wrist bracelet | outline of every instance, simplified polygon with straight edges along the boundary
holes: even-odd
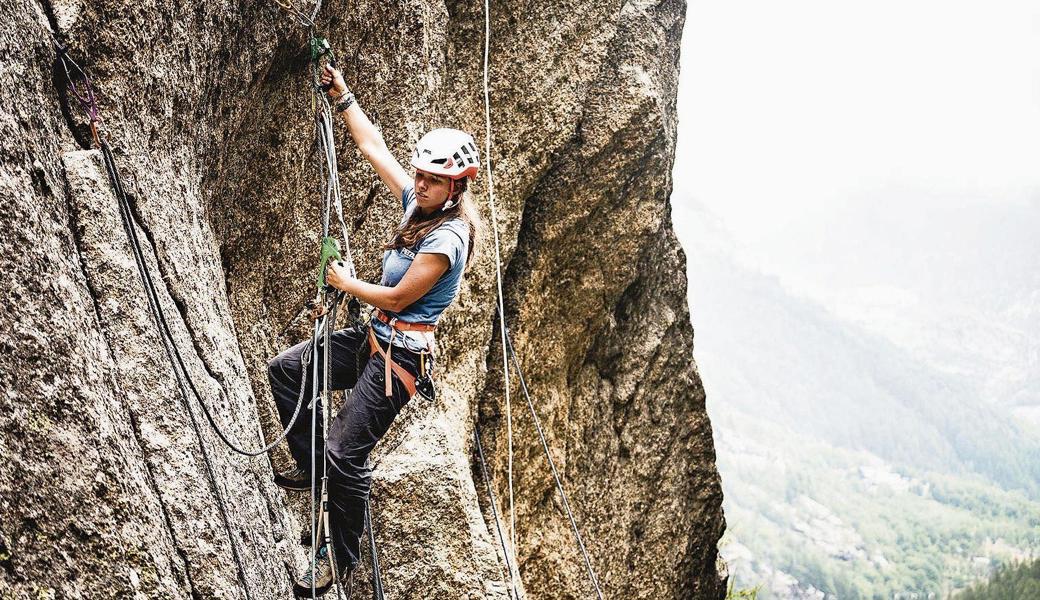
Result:
[[[348,109],[355,101],[354,95],[349,91],[337,98],[334,107],[336,112],[342,112]]]

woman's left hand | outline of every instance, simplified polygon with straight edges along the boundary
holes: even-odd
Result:
[[[327,264],[326,273],[326,280],[327,284],[337,289],[350,292],[348,288],[349,282],[354,279],[350,275],[345,265],[339,261],[331,261]]]
[[[327,93],[331,100],[335,100],[349,91],[341,72],[330,65],[325,65],[324,69],[321,75],[321,85],[327,86]]]

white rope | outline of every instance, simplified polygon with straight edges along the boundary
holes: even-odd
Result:
[[[512,345],[511,336],[507,336],[508,348],[518,375],[519,382],[528,406],[549,466],[562,501],[564,509],[569,520],[580,551],[584,559],[586,568],[595,590],[598,600],[603,600],[603,595],[588,552],[571,509],[562,481],[550,452],[548,443],[525,381],[519,360]]]
[[[511,587],[516,590],[515,579],[519,576],[515,550],[516,544],[514,497],[513,482],[513,444],[509,373],[506,334],[500,246],[494,191],[491,151],[491,141],[492,137],[489,88],[489,55],[490,33],[489,1],[484,0],[485,29],[484,33],[483,82],[485,117],[486,124],[485,133],[485,162],[487,166],[488,184],[488,197],[491,210],[495,248],[497,295],[503,365],[507,438],[507,468],[508,488],[510,549],[513,553],[513,561],[506,557]]]

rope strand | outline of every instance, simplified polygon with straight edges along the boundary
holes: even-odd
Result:
[[[317,146],[324,155],[319,162],[320,192],[323,202],[322,227],[322,240],[328,238],[332,224],[332,214],[335,213],[343,240],[343,255],[348,273],[352,278],[357,276],[351,248],[348,229],[345,223],[339,179],[332,110],[319,80],[320,58],[326,54],[334,64],[335,57],[326,43],[323,54],[312,54],[312,105],[316,111],[315,115]],[[323,409],[323,434],[325,438],[322,466],[322,479],[321,492],[322,504],[318,519],[313,520],[311,529],[312,549],[317,549],[318,528],[321,528],[333,570],[337,596],[342,597],[342,583],[339,579],[339,566],[332,541],[327,511],[328,451],[329,411],[331,407],[329,387],[330,357],[331,352],[330,335],[336,324],[336,310],[343,296],[344,292],[335,292],[329,311],[320,324],[326,349],[324,356],[324,381],[322,394],[313,394],[314,406],[320,401]],[[365,519],[369,526],[370,557],[372,562],[373,586],[376,600],[383,600],[381,571],[379,566],[377,545],[371,523],[369,503],[365,503]],[[315,453],[316,418],[312,418],[312,466],[316,458]],[[312,514],[316,485],[317,469],[312,468],[311,478],[312,498]],[[311,47],[315,48],[317,39],[311,30]],[[346,402],[351,402],[353,389],[347,391]],[[312,577],[312,598],[314,594],[314,581]]]
[[[504,300],[502,280],[500,243],[496,207],[494,197],[494,189],[491,150],[492,135],[489,88],[489,66],[490,28],[489,1],[485,0],[484,5],[485,28],[483,62],[483,83],[485,118],[485,158],[488,176],[488,194],[492,218],[496,265],[496,277],[498,310],[500,317],[501,346],[503,353],[503,368],[507,439],[507,471],[510,524],[509,528],[510,544],[515,556],[516,542],[514,493],[513,482],[513,443],[509,372],[506,351],[506,340]],[[509,573],[511,586],[516,589],[515,580],[519,575],[515,561]]]
[[[186,380],[193,392],[197,394],[196,390],[173,338],[172,332],[167,321],[153,280],[148,269],[141,243],[136,232],[137,225],[135,220],[110,148],[105,139],[100,139],[100,146],[107,173],[119,206],[122,222],[127,235],[152,316],[155,321],[160,340],[171,364],[175,380],[189,414],[190,420],[199,443],[207,473],[225,528],[242,584],[247,598],[253,598],[235,537],[231,529],[231,521],[222,495],[217,485],[215,471],[194,412],[191,408],[189,396],[184,384]]]
[[[597,598],[602,600],[603,596],[587,550],[570,507],[566,493],[552,457],[540,422],[531,399],[521,367],[512,344],[511,337],[507,331],[507,338],[508,350],[518,374],[518,378],[535,426],[559,493],[566,513],[569,520],[581,553],[584,557],[585,565],[596,592]]]
[[[481,472],[487,488],[490,500],[490,504],[495,522],[498,535],[502,548],[507,570],[512,574],[512,564],[510,558],[510,553],[506,543],[502,530],[502,524],[500,520],[492,484],[488,474],[488,470],[481,443],[479,424],[474,426],[474,443],[477,451],[481,466]],[[511,579],[513,596],[514,600],[519,600],[520,596],[515,585]]]
[[[483,81],[485,116],[485,157],[488,167],[488,192],[492,215],[495,249],[498,316],[503,357],[503,374],[505,397],[508,461],[507,465],[510,521],[510,544],[514,552],[514,560],[511,565],[502,534],[490,481],[486,479],[491,497],[492,507],[510,574],[510,580],[514,593],[517,593],[514,576],[516,540],[514,494],[512,466],[513,458],[513,438],[510,396],[509,359],[511,355],[525,397],[561,498],[598,599],[604,599],[588,553],[572,512],[560,478],[550,453],[543,431],[528,390],[506,326],[502,279],[501,256],[491,163],[491,123],[489,81],[489,66],[490,27],[489,2],[484,0],[485,34],[483,65]],[[475,441],[486,478],[486,468],[479,437],[479,429],[475,429]]]

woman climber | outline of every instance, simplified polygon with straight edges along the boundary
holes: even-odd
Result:
[[[351,277],[343,265],[329,262],[327,284],[376,307],[368,328],[345,328],[330,334],[329,377],[331,390],[354,389],[332,422],[327,437],[329,520],[333,554],[324,546],[317,550],[311,567],[294,584],[294,594],[300,597],[325,594],[338,581],[349,582],[360,556],[360,541],[371,484],[368,456],[414,393],[430,396],[434,351],[434,324],[459,292],[463,273],[473,256],[481,226],[479,213],[466,191],[479,166],[477,150],[471,135],[455,129],[434,129],[420,139],[410,161],[416,172],[413,179],[391,154],[382,137],[359,106],[338,70],[327,65],[321,77],[337,112],[341,113],[357,146],[395,197],[400,198],[405,216],[384,248],[381,282],[377,285]],[[304,341],[283,352],[269,362],[269,380],[283,425],[289,425],[304,380],[304,399],[310,398],[314,378],[303,372],[304,355],[311,342]],[[288,490],[305,491],[312,488],[311,444],[314,435],[318,460],[324,455],[321,431],[311,432],[311,412],[305,404],[287,439],[296,468],[275,476],[275,483]],[[317,380],[323,381],[324,348],[319,348]],[[318,427],[322,425],[320,403],[316,403]]]

